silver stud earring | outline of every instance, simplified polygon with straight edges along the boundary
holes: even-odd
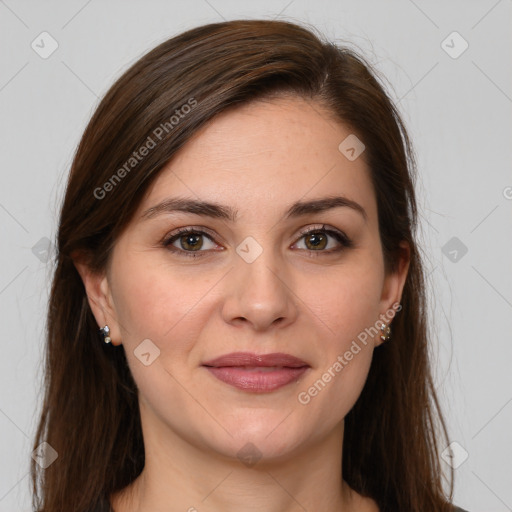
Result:
[[[381,340],[385,342],[386,341],[388,341],[391,337],[391,330],[390,326],[384,323],[380,326],[382,333],[380,336]]]
[[[103,328],[99,329],[100,334],[103,336],[103,341],[106,343],[111,343],[110,330],[107,324]]]

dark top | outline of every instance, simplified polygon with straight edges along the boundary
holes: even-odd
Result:
[[[92,509],[91,508],[91,512],[113,512],[108,499],[106,498],[102,498],[104,499],[101,499],[97,506]]]
[[[100,501],[96,507],[91,510],[91,512],[113,512],[109,502],[105,497],[104,499]],[[464,509],[457,507],[455,507],[454,512],[469,512]]]

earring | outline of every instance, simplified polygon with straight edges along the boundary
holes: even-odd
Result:
[[[384,323],[380,326],[382,333],[380,336],[381,340],[385,342],[386,341],[388,341],[391,337],[391,330],[390,326]]]
[[[103,336],[103,341],[106,343],[111,343],[110,332],[108,325],[103,326],[105,327],[99,329],[100,334]]]

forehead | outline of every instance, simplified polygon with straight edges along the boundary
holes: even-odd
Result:
[[[169,195],[213,201],[235,207],[243,215],[244,210],[259,211],[263,215],[270,211],[282,211],[285,207],[300,199],[313,199],[330,195],[343,195],[363,205],[369,216],[377,215],[373,188],[363,152],[359,158],[350,161],[339,149],[340,144],[353,134],[347,126],[334,120],[318,103],[296,97],[281,97],[252,102],[220,114],[194,135],[159,175],[148,191],[140,209],[166,199]]]

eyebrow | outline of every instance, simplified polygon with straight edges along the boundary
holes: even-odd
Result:
[[[221,219],[236,222],[238,214],[238,210],[231,207],[218,204],[218,203],[192,199],[175,197],[177,198],[168,198],[156,205],[145,210],[141,216],[142,220],[150,219],[165,213],[182,212],[190,213],[208,217]],[[283,219],[295,218],[309,214],[320,213],[334,208],[347,207],[361,214],[367,223],[368,217],[366,211],[360,204],[343,196],[330,196],[328,197],[307,201],[298,201],[291,205],[284,215]]]

